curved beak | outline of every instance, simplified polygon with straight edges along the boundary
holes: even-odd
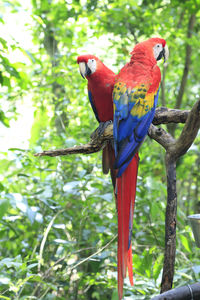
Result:
[[[167,60],[169,56],[169,52],[168,47],[166,44],[165,46],[162,50],[157,58],[157,61],[161,59],[162,59],[162,56],[164,58],[164,62],[166,62],[166,60]]]
[[[84,62],[80,62],[79,65],[79,70],[81,75],[85,80],[85,76],[89,76],[91,73],[91,71],[87,64]]]

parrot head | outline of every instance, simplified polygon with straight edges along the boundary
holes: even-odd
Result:
[[[163,58],[164,58],[164,62],[168,59],[169,53],[169,51],[165,40],[160,38],[151,38],[143,42],[137,44],[134,48],[132,52],[131,51],[132,56],[140,54],[142,54],[151,58],[157,61]]]
[[[77,62],[79,64],[79,68],[81,76],[84,78],[86,77],[86,78],[90,76],[94,73],[95,73],[97,69],[101,63],[101,62],[96,56],[88,54],[79,56],[78,55]]]

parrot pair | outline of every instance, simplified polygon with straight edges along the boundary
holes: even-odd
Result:
[[[123,284],[128,268],[129,279],[132,286],[133,284],[132,257],[132,250],[131,241],[133,218],[139,157],[137,153],[147,133],[154,116],[156,106],[158,101],[159,87],[161,79],[161,73],[157,63],[163,56],[165,61],[168,57],[168,49],[165,40],[160,38],[151,38],[143,42],[136,44],[131,53],[131,60],[120,71],[117,76],[109,69],[96,57],[92,55],[82,55],[77,58],[81,75],[88,80],[88,94],[91,105],[96,117],[99,122],[113,121],[114,150],[111,142],[104,148],[102,157],[103,169],[106,173],[110,170],[115,193],[118,217],[118,294],[119,300],[123,298]]]

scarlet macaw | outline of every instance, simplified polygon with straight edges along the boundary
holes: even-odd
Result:
[[[157,65],[157,61],[164,57],[165,60],[168,56],[168,49],[165,40],[160,38],[152,38],[136,45],[131,53],[131,57],[130,62],[125,65],[116,77],[113,93],[114,115],[113,129],[115,149],[115,167],[118,171],[117,175],[116,188],[118,215],[118,291],[119,299],[121,300],[123,296],[123,282],[128,268],[130,282],[133,284],[132,267],[132,258],[131,241],[133,214],[134,208],[135,194],[136,176],[137,152],[147,133],[150,125],[153,119],[158,99],[160,80],[161,82],[161,72]]]
[[[115,77],[115,73],[108,68],[94,55],[86,54],[87,55],[82,55],[77,58],[77,62],[79,65],[80,74],[81,74],[83,78],[87,77],[88,83],[88,94],[89,100],[95,115],[98,122],[105,122],[113,120],[113,107],[112,94],[114,85]],[[103,171],[106,175],[110,170],[113,186],[115,187],[116,174],[116,170],[114,168],[114,162],[115,158],[114,153],[114,149],[110,141],[103,150],[102,161]]]

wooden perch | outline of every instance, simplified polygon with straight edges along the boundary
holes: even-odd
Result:
[[[81,145],[67,148],[61,149],[52,150],[42,151],[44,152],[34,154],[34,156],[38,157],[43,156],[48,156],[52,157],[59,156],[63,156],[73,154],[87,154],[94,153],[100,151],[103,146],[99,143],[94,144],[94,143],[89,142],[88,144]]]
[[[171,290],[161,294],[150,299],[153,300],[175,300],[173,299],[180,300],[191,300],[191,299],[195,300],[199,300],[200,298],[200,284],[199,282],[191,285],[188,285],[177,288]]]
[[[189,114],[190,111],[186,110],[172,109],[164,107],[158,107],[156,110],[156,112],[153,120],[153,124],[156,125],[174,123],[185,123]]]
[[[191,111],[188,117],[185,125],[177,142],[174,149],[174,147],[173,147],[170,149],[175,156],[176,159],[181,156],[185,154],[188,150],[192,144],[197,135],[198,131],[200,127],[200,100],[196,102]]]
[[[105,130],[102,136],[100,137],[94,134],[92,140],[88,144],[80,145],[68,148],[44,151],[40,153],[36,153],[35,156],[48,156],[52,157],[57,156],[62,156],[72,154],[88,154],[97,152],[101,150],[104,146],[107,140],[113,139],[113,127],[112,122]],[[182,111],[177,109],[172,109],[161,107],[156,109],[155,118],[154,116],[153,124],[156,125],[172,123],[185,123],[190,112],[186,110]],[[154,139],[162,145],[163,135],[161,136],[152,126],[149,132],[149,136]],[[170,143],[169,139],[166,143]],[[162,130],[161,128],[157,130]],[[97,132],[97,130],[94,131]]]
[[[175,139],[168,133],[162,128],[158,128],[152,124],[151,125],[148,132],[149,137],[150,137],[156,141],[161,145],[167,150],[170,146],[170,145],[175,143]]]

